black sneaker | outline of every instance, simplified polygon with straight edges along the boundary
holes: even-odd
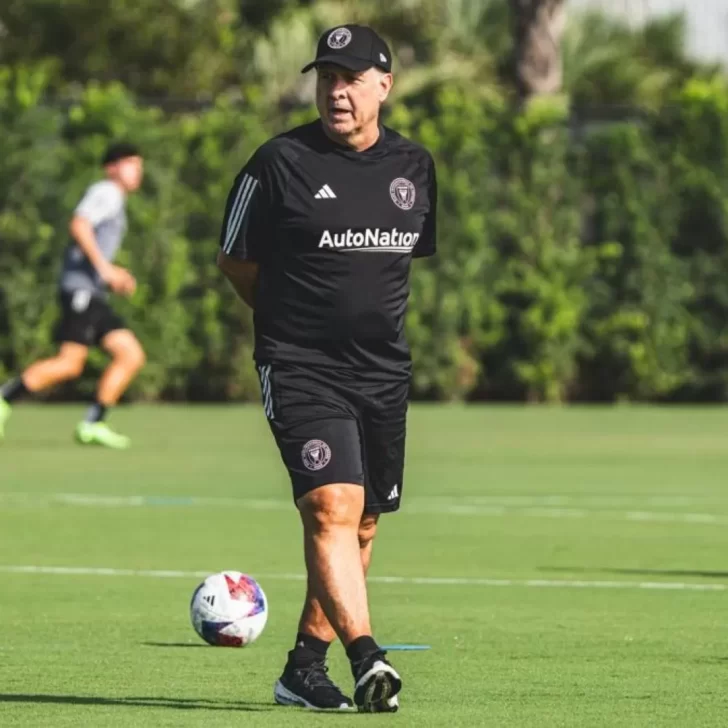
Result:
[[[394,668],[386,659],[384,651],[376,651],[360,662],[352,665],[355,682],[355,688],[354,701],[359,711],[367,713],[390,712],[396,712],[399,707],[398,694],[402,687],[402,680]]]
[[[353,702],[343,694],[328,676],[328,669],[323,660],[318,660],[303,665],[287,664],[283,673],[275,685],[274,692],[274,699],[279,705],[296,706],[318,710],[353,710]]]

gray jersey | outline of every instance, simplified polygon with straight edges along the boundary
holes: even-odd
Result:
[[[104,180],[91,185],[75,210],[75,214],[87,219],[92,225],[98,246],[104,258],[112,262],[118,251],[127,228],[127,221],[125,209],[125,196],[120,187],[112,181]],[[72,239],[65,252],[60,280],[61,291],[70,292],[82,289],[102,294],[106,290],[106,286],[78,244]]]

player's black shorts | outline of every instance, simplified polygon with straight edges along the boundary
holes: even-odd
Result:
[[[338,483],[361,484],[365,489],[365,513],[381,513],[397,511],[402,497],[409,381],[399,379],[388,383],[363,381],[354,374],[331,373],[320,368],[313,369],[292,364],[263,364],[259,362],[258,366],[261,382],[264,409],[292,482],[294,500],[323,485]]]
[[[89,347],[98,345],[107,334],[113,331],[127,328],[123,319],[114,312],[105,298],[94,295],[91,291],[83,290],[79,290],[72,292],[60,292],[60,304],[61,314],[55,332],[56,341],[61,343],[70,342],[81,344]]]

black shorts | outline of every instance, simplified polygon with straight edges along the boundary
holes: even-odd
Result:
[[[338,483],[361,484],[365,489],[365,512],[374,514],[397,511],[402,498],[409,381],[400,379],[389,382],[365,382],[354,374],[333,376],[329,371],[290,364],[259,364],[264,409],[292,483],[294,500],[323,485]]]
[[[71,342],[81,344],[89,347],[98,345],[107,334],[113,331],[127,328],[123,319],[114,312],[105,298],[95,295],[91,291],[83,290],[79,290],[72,292],[60,292],[60,299],[61,316],[55,331],[55,338],[58,343]]]

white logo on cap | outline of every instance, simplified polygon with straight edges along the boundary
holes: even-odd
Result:
[[[333,49],[341,49],[347,46],[351,42],[352,34],[348,28],[343,27],[333,30],[329,35],[327,41],[328,46]]]
[[[386,63],[387,62],[387,58],[383,53],[379,53],[379,58],[382,63]]]

